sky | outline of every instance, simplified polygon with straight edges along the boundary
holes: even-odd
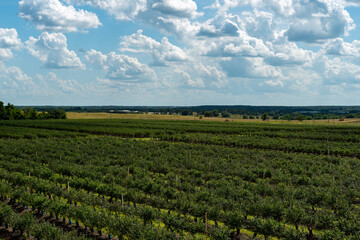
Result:
[[[120,0],[0,0],[0,101],[17,105],[70,105],[74,106],[95,105],[187,106],[204,105],[285,105],[289,106],[328,105],[360,105],[360,0]]]

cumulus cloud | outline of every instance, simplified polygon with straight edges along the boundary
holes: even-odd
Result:
[[[209,20],[202,24],[201,25],[199,32],[198,31],[197,36],[213,37],[230,36],[238,36],[239,34],[239,27],[236,23],[229,19],[223,19],[219,20],[217,16],[214,18]]]
[[[288,25],[287,33],[289,41],[317,42],[323,40],[336,38],[347,33],[355,28],[353,21],[349,14],[345,9],[345,5],[356,2],[357,1],[352,1],[316,0],[312,1],[296,0],[289,1],[285,0],[222,0],[221,2],[217,0],[215,4],[212,5],[213,8],[218,8],[222,12],[226,12],[228,9],[248,5],[256,9],[264,9],[272,13]]]
[[[64,0],[65,2],[78,5],[87,5],[104,10],[111,15],[115,16],[116,20],[128,20],[133,21],[138,20],[156,27],[168,33],[173,34],[180,38],[184,38],[197,30],[195,25],[189,19],[197,17],[202,15],[202,13],[197,12],[197,5],[195,1],[191,0],[134,0],[130,1],[124,0]]]
[[[147,8],[147,0],[130,0],[132,1],[124,0],[66,0],[66,2],[75,4],[80,5],[89,5],[93,7],[107,11],[109,14],[114,16],[118,20],[131,20],[135,18],[139,13],[140,12],[145,11]]]
[[[9,29],[7,28],[0,28],[0,59],[8,59],[13,57],[12,51],[10,50],[14,49],[18,49],[20,48],[22,43],[18,36],[17,30],[13,28]]]
[[[41,61],[45,67],[50,68],[77,68],[84,69],[85,65],[80,61],[75,52],[67,49],[67,38],[61,33],[53,33],[43,32],[37,39],[30,37],[28,41],[25,42],[27,48],[30,53]]]
[[[114,52],[110,52],[109,54],[105,55],[95,50],[90,50],[85,57],[85,59],[96,67],[102,69],[106,71],[106,78],[113,80],[125,81],[132,82],[141,82],[155,80],[156,76],[155,72],[145,64],[140,63],[137,58],[132,57],[125,55],[119,55]]]
[[[4,28],[0,28],[0,48],[17,48],[21,46],[21,41],[18,36],[17,30],[13,28],[9,29]]]
[[[338,38],[333,40],[332,40],[327,43],[323,46],[323,50],[326,54],[340,56],[359,56],[360,46],[360,41],[356,40],[355,39],[352,43],[344,42],[343,38]]]
[[[57,76],[54,72],[50,72],[49,74],[48,72],[48,80],[55,83],[58,88],[64,93],[68,93],[81,92],[81,90],[79,90],[83,87],[75,80],[65,80]]]
[[[220,88],[225,87],[228,83],[228,82],[226,78],[226,74],[217,68],[217,67],[209,65],[204,65],[200,63],[201,64],[196,64],[194,70],[194,74],[198,74],[200,79],[202,79],[206,84],[208,88]]]
[[[281,77],[281,72],[273,66],[268,65],[264,63],[262,58],[250,58],[240,57],[236,57],[220,62],[223,69],[227,74],[228,77],[232,77],[253,78],[274,78]]]
[[[296,43],[292,42],[282,41],[280,40],[279,42],[275,42],[270,46],[271,51],[264,59],[265,63],[275,66],[281,66],[304,65],[311,65],[312,61],[314,58],[314,54],[312,51],[303,49],[298,47]]]
[[[173,73],[177,76],[177,81],[179,81],[180,85],[182,85],[186,87],[197,88],[204,88],[205,86],[204,80],[199,77],[193,77],[187,72],[183,70],[179,69],[175,69]]]
[[[205,55],[215,57],[230,57],[234,56],[253,57],[263,57],[268,55],[270,50],[264,43],[261,39],[255,38],[248,36],[245,32],[241,31],[239,37],[233,38],[221,38],[208,44],[207,45],[207,49]]]
[[[325,70],[324,77],[327,79],[326,84],[331,85],[336,85],[344,83],[347,83],[352,84],[357,83],[357,85],[360,81],[360,66],[350,62],[344,61],[338,57],[337,57],[333,59],[328,59],[325,63],[324,61],[325,66]]]
[[[360,6],[360,2],[357,0],[342,0],[343,4],[346,6]]]
[[[253,12],[245,12],[243,15],[242,20],[244,28],[249,35],[266,41],[273,41],[280,35],[277,30],[276,27],[277,27],[274,18],[273,14],[271,12],[259,11],[255,9],[255,11]]]
[[[0,83],[2,83],[2,86],[6,88],[10,88],[28,90],[34,87],[34,84],[32,78],[30,77],[22,71],[19,67],[13,66],[8,67],[6,66],[0,60]]]
[[[276,86],[283,87],[284,85],[284,83],[279,79],[275,80],[268,80],[263,83],[265,84],[272,87],[278,87]]]
[[[83,10],[76,10],[72,5],[66,6],[62,4],[59,0],[21,0],[19,3],[19,16],[24,19],[33,22],[38,30],[42,31],[65,32],[76,32],[80,30],[92,28],[96,28],[101,25],[101,24],[96,14]]]
[[[331,12],[326,15],[315,17],[311,17],[307,19],[298,19],[291,23],[289,28],[287,34],[289,41],[297,41],[312,42],[316,42],[320,40],[331,39],[338,37],[345,34],[350,30],[354,28],[351,19],[346,11],[342,9],[338,9]]]
[[[195,2],[191,0],[160,0],[156,1],[152,1],[155,2],[151,5],[152,9],[156,10],[163,14],[183,18],[192,18],[200,15],[197,11],[197,6]]]
[[[121,50],[126,51],[131,51],[135,52],[138,51],[152,54],[153,61],[153,65],[160,66],[166,66],[168,62],[175,62],[184,61],[188,58],[185,52],[180,48],[170,43],[166,37],[162,38],[161,42],[158,42],[153,39],[142,34],[142,30],[138,30],[137,33],[133,34],[129,36],[124,36],[120,42]]]

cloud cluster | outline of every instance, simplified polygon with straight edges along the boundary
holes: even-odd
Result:
[[[10,29],[6,28],[0,28],[0,60],[3,59],[9,59],[13,57],[12,49],[19,49],[22,45],[21,41],[18,36],[17,30],[13,28]]]
[[[19,67],[13,66],[8,67],[3,63],[0,60],[0,82],[3,88],[11,89],[15,89],[30,90],[34,85],[32,78],[30,77],[22,71]]]
[[[85,69],[85,66],[78,57],[75,52],[67,49],[67,39],[64,34],[60,33],[53,33],[43,32],[38,38],[30,37],[25,43],[28,50],[33,56],[37,58],[43,63],[44,67],[49,68],[62,69],[60,68],[67,69],[74,68]]]
[[[22,18],[34,23],[37,29],[41,31],[64,32],[75,32],[86,29],[99,27],[101,24],[96,14],[83,10],[77,10],[71,5],[67,6],[62,4],[59,0],[21,0],[19,3],[19,16]]]
[[[196,3],[192,0],[160,0],[156,1],[149,1],[153,4],[151,4],[152,9],[158,11],[162,14],[178,17],[183,18],[192,18],[198,16],[199,14],[197,11],[197,7]]]
[[[166,66],[168,62],[179,62],[187,60],[187,56],[185,52],[180,48],[170,43],[166,37],[162,38],[161,42],[158,42],[153,39],[142,34],[142,30],[138,30],[137,33],[127,36],[122,37],[120,44],[121,48],[119,49],[124,51],[139,52],[144,52],[152,55],[153,61],[152,65],[157,66]]]
[[[334,0],[317,0],[311,1],[297,0],[289,1],[285,0],[281,1],[270,0],[223,0],[220,2],[217,0],[215,4],[212,5],[213,8],[218,8],[221,12],[225,12],[232,8],[248,5],[255,9],[265,9],[287,24],[288,28],[286,30],[289,41],[301,41],[311,43],[339,37],[346,34],[355,28],[353,20],[345,9],[346,4],[354,3],[356,1],[349,1],[345,2]]]
[[[109,54],[105,55],[98,51],[91,49],[93,50],[88,51],[85,57],[88,63],[93,65],[98,68],[102,69],[106,71],[106,78],[113,80],[132,82],[142,82],[154,80],[156,76],[155,72],[145,64],[140,63],[137,58],[130,57],[126,55],[119,55],[114,52],[110,52]]]
[[[49,72],[48,77],[48,81],[55,83],[62,93],[72,93],[79,92],[79,91],[82,87],[83,86],[79,84],[78,81],[74,80],[65,80],[59,77],[53,72]]]
[[[338,38],[333,40],[332,40],[323,45],[323,50],[324,50],[326,54],[330,55],[341,56],[353,56],[355,57],[360,56],[360,41],[356,40],[355,39],[352,43],[344,42],[343,38]]]
[[[89,89],[99,89],[103,92],[132,91],[136,88],[146,94],[147,89],[172,92],[191,91],[215,91],[239,96],[245,93],[257,94],[283,92],[287,93],[320,94],[325,92],[355,88],[360,81],[360,40],[345,41],[343,37],[353,33],[356,26],[348,11],[350,6],[360,6],[356,0],[217,0],[210,6],[201,8],[196,0],[19,0],[19,16],[35,24],[37,30],[44,31],[38,38],[32,37],[24,44],[30,53],[42,62],[44,67],[57,70],[48,74],[48,79],[64,94],[79,94],[78,88],[85,92],[86,86],[75,80],[63,80],[59,70],[73,69],[84,70],[86,63],[95,67],[83,74],[94,73],[95,82],[89,83]],[[111,36],[120,40],[118,52],[114,49],[108,53],[94,50],[84,51],[79,56],[73,51],[68,49],[66,36],[62,33],[77,32],[84,32],[88,29],[98,28],[101,24],[96,14],[89,11],[99,9],[107,13],[119,21],[131,21],[131,25],[151,33],[147,36],[140,29],[132,35]],[[12,50],[20,49],[22,44],[15,29],[0,29],[0,60],[12,58]],[[19,79],[26,79],[27,75],[22,73],[20,69],[3,67],[2,73],[11,71]],[[22,82],[6,80],[6,84],[14,83]],[[96,45],[88,48],[100,49]]]
[[[107,11],[109,14],[114,16],[118,20],[133,20],[139,13],[140,12],[145,11],[147,8],[147,1],[145,0],[130,0],[132,1],[124,0],[66,0],[66,2],[78,5],[87,5],[100,9]]]

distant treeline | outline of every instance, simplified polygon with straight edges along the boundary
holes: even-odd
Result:
[[[256,118],[261,119],[263,114],[266,113],[268,118],[275,119],[295,120],[318,119],[334,119],[343,117],[348,118],[360,118],[360,106],[259,106],[237,105],[205,105],[203,106],[190,106],[186,107],[176,106],[172,107],[166,106],[90,106],[63,106],[59,107],[53,106],[42,106],[30,107],[40,111],[46,111],[58,108],[68,112],[104,112],[125,113],[124,110],[128,113],[146,113],[151,112],[153,113],[164,114],[196,115],[207,117],[228,117],[231,115],[240,115],[244,118],[254,119]],[[22,106],[18,108],[26,109],[26,106]]]
[[[23,109],[16,108],[15,106],[9,103],[5,106],[3,102],[1,100],[0,102],[0,120],[12,120],[33,119],[66,119],[66,112],[62,109],[50,109],[45,111],[45,110],[39,113],[37,110],[28,107]]]

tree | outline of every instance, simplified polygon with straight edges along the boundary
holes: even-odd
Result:
[[[228,118],[232,115],[227,111],[223,111],[221,114],[222,117],[224,118]]]
[[[10,120],[14,120],[25,119],[23,112],[16,108],[15,107],[15,106],[9,103],[8,104],[5,108],[6,114],[6,115],[5,119]]]
[[[268,119],[268,114],[267,113],[263,113],[261,119],[264,121]]]
[[[219,111],[215,109],[215,110],[212,111],[212,113],[214,117],[218,117],[219,115]]]
[[[206,111],[205,113],[204,111],[204,116],[207,117],[213,117],[213,112],[211,111]]]
[[[66,114],[64,110],[60,109],[55,109],[53,110],[49,110],[48,113],[48,118],[53,119],[66,119]]]
[[[237,212],[231,211],[233,212],[229,212],[225,217],[225,224],[229,226],[233,229],[237,229],[236,230],[237,235],[241,234],[240,233],[241,228],[245,226],[246,220],[245,216],[244,216],[238,212]]]
[[[181,115],[185,116],[190,115],[192,115],[192,113],[189,109],[185,109],[181,111]]]
[[[6,112],[4,104],[1,100],[0,103],[0,120],[5,120],[6,118]]]
[[[156,215],[155,211],[150,207],[146,206],[142,208],[140,213],[142,220],[143,218],[143,223],[144,225],[149,224],[151,224],[154,219],[155,219]]]
[[[11,217],[10,224],[13,228],[13,229],[18,235],[19,236],[23,236],[25,232],[28,232],[33,224],[35,223],[35,219],[33,215],[30,213],[26,213],[22,215],[14,214]]]

